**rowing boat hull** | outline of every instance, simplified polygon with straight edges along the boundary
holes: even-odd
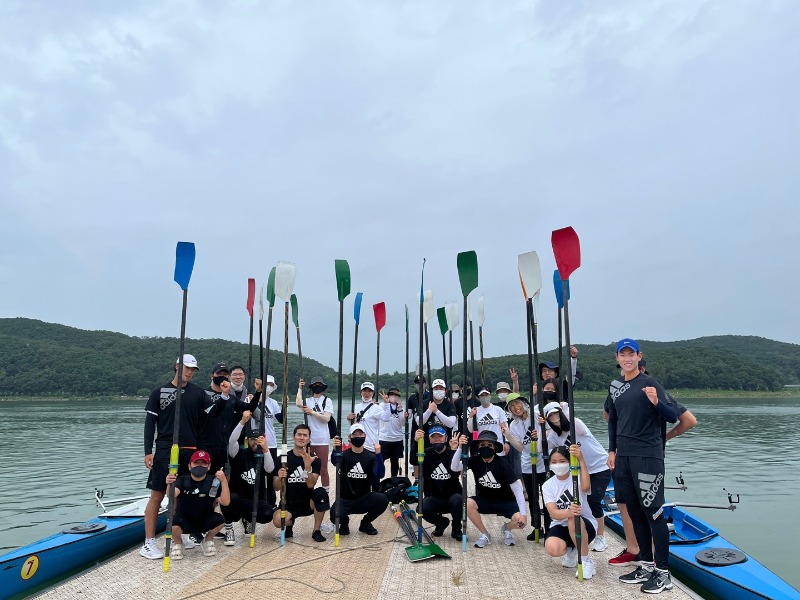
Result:
[[[85,569],[122,551],[144,540],[144,520],[142,515],[126,516],[102,515],[83,524],[79,528],[90,529],[105,525],[101,530],[87,533],[58,533],[0,556],[0,589],[4,598],[26,595],[53,583],[59,579]],[[166,513],[160,513],[157,522],[157,531],[163,531],[166,525]],[[132,503],[138,506],[142,503]]]

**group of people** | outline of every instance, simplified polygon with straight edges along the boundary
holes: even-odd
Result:
[[[234,546],[234,524],[241,519],[246,535],[254,535],[253,523],[271,523],[292,538],[295,519],[313,515],[312,540],[323,543],[324,515],[329,511],[331,523],[338,518],[340,535],[348,535],[351,515],[362,515],[358,530],[367,535],[378,534],[373,522],[388,508],[389,498],[379,491],[388,458],[391,478],[401,474],[407,426],[411,427],[410,461],[423,493],[420,513],[434,527],[433,537],[443,536],[449,526],[452,538],[463,539],[464,469],[472,472],[476,492],[466,499],[466,516],[476,531],[472,546],[482,549],[493,542],[482,516],[495,514],[503,518],[501,533],[504,545],[515,545],[514,531],[527,527],[531,516],[541,514],[527,539],[536,540],[543,521],[544,549],[568,568],[581,562],[583,579],[590,579],[597,571],[589,551],[603,552],[606,548],[602,501],[613,473],[616,497],[625,525],[626,549],[608,562],[619,567],[636,563],[636,570],[619,578],[621,582],[640,584],[643,592],[656,593],[672,587],[667,567],[669,532],[660,507],[664,504],[664,447],[666,440],[691,428],[697,421],[649,375],[637,342],[624,338],[615,348],[621,376],[611,382],[604,410],[609,432],[608,452],[581,419],[571,416],[558,366],[546,361],[540,364],[534,395],[541,384],[544,409],[520,394],[515,370],[510,371],[512,386],[500,381],[495,390],[499,403],[493,403],[491,389],[482,385],[473,391],[470,384],[448,387],[442,378],[433,380],[430,391],[423,375],[414,379],[417,389],[404,406],[397,387],[381,393],[382,403],[375,402],[376,387],[368,380],[360,386],[360,401],[347,416],[347,440],[341,440],[332,424],[334,403],[326,394],[327,386],[321,377],[299,382],[296,400],[305,420],[293,429],[293,446],[285,458],[278,455],[274,422],[284,422],[280,405],[270,397],[276,386],[270,375],[263,389],[258,378],[252,395],[244,386],[244,369],[219,363],[212,368],[210,387],[204,390],[191,383],[198,364],[192,355],[185,355],[173,380],[152,392],[146,408],[145,457],[151,494],[145,517],[146,539],[140,554],[150,559],[164,556],[155,542],[155,518],[168,485],[175,485],[176,502],[171,557],[181,558],[184,550],[199,543],[204,554],[213,556],[215,536]],[[179,368],[182,369],[178,475],[169,474],[169,451],[172,441]],[[338,499],[331,507],[328,460],[342,473]],[[570,386],[577,380],[577,348],[570,348]],[[579,501],[573,498],[571,459],[578,467]],[[576,547],[576,521],[580,528],[581,548]],[[667,434],[666,422],[679,423]],[[422,452],[413,451],[421,440]]]

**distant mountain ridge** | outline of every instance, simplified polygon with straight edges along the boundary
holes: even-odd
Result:
[[[0,394],[5,395],[143,395],[172,376],[169,366],[177,352],[177,338],[135,337],[108,331],[90,331],[24,318],[0,318]],[[779,390],[786,384],[800,384],[800,345],[751,336],[723,335],[671,342],[641,341],[649,371],[669,389]],[[581,376],[577,389],[602,392],[618,373],[612,345],[578,344]],[[219,360],[247,367],[248,345],[220,339],[192,340],[186,342],[204,369],[195,381],[204,387],[208,382],[207,368]],[[499,381],[509,381],[509,368],[517,368],[523,389],[527,386],[527,355],[511,355],[485,359],[486,382],[493,387]],[[305,356],[304,367],[307,379],[320,374],[329,385],[329,393],[335,393],[337,374],[335,370]],[[379,387],[397,386],[404,390],[405,374],[381,374]],[[298,356],[289,353],[290,394],[300,376]],[[283,352],[272,350],[269,371],[282,372]],[[344,396],[348,398],[352,380],[348,372],[343,378]],[[557,360],[557,351],[540,352],[540,360]],[[359,371],[356,380],[373,379],[375,374]],[[254,347],[253,357],[254,371],[258,370],[258,348]],[[459,363],[453,367],[459,381],[462,368]],[[434,369],[433,376],[442,376],[441,369]],[[480,379],[480,365],[476,362],[476,375]]]

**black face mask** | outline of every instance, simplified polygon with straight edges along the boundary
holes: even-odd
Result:
[[[323,392],[325,388],[325,386],[321,385],[311,385],[311,390],[314,394],[318,394]]]
[[[367,438],[363,437],[353,437],[350,441],[352,446],[358,448],[363,446]]]
[[[484,459],[488,459],[494,456],[496,452],[494,447],[484,446],[478,448],[478,453],[480,457]]]
[[[439,453],[443,452],[446,446],[446,443],[439,442],[441,443],[433,443],[432,446],[435,452]]]
[[[543,391],[543,400],[546,402],[556,401],[557,399],[557,393],[554,391]]]
[[[223,382],[228,380],[228,377],[224,376],[213,376],[212,381],[215,385],[219,386]]]
[[[191,474],[195,477],[200,478],[204,477],[210,469],[208,467],[200,466],[195,466],[190,469]]]

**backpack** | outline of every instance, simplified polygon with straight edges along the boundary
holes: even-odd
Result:
[[[386,495],[390,502],[394,504],[404,501],[416,504],[418,497],[416,490],[412,488],[411,482],[409,478],[404,476],[386,478],[379,483],[378,491]]]
[[[331,439],[338,435],[338,426],[335,418],[332,413],[327,423],[328,427],[329,435]],[[324,413],[326,403],[329,397],[325,396],[323,401],[322,410]]]

